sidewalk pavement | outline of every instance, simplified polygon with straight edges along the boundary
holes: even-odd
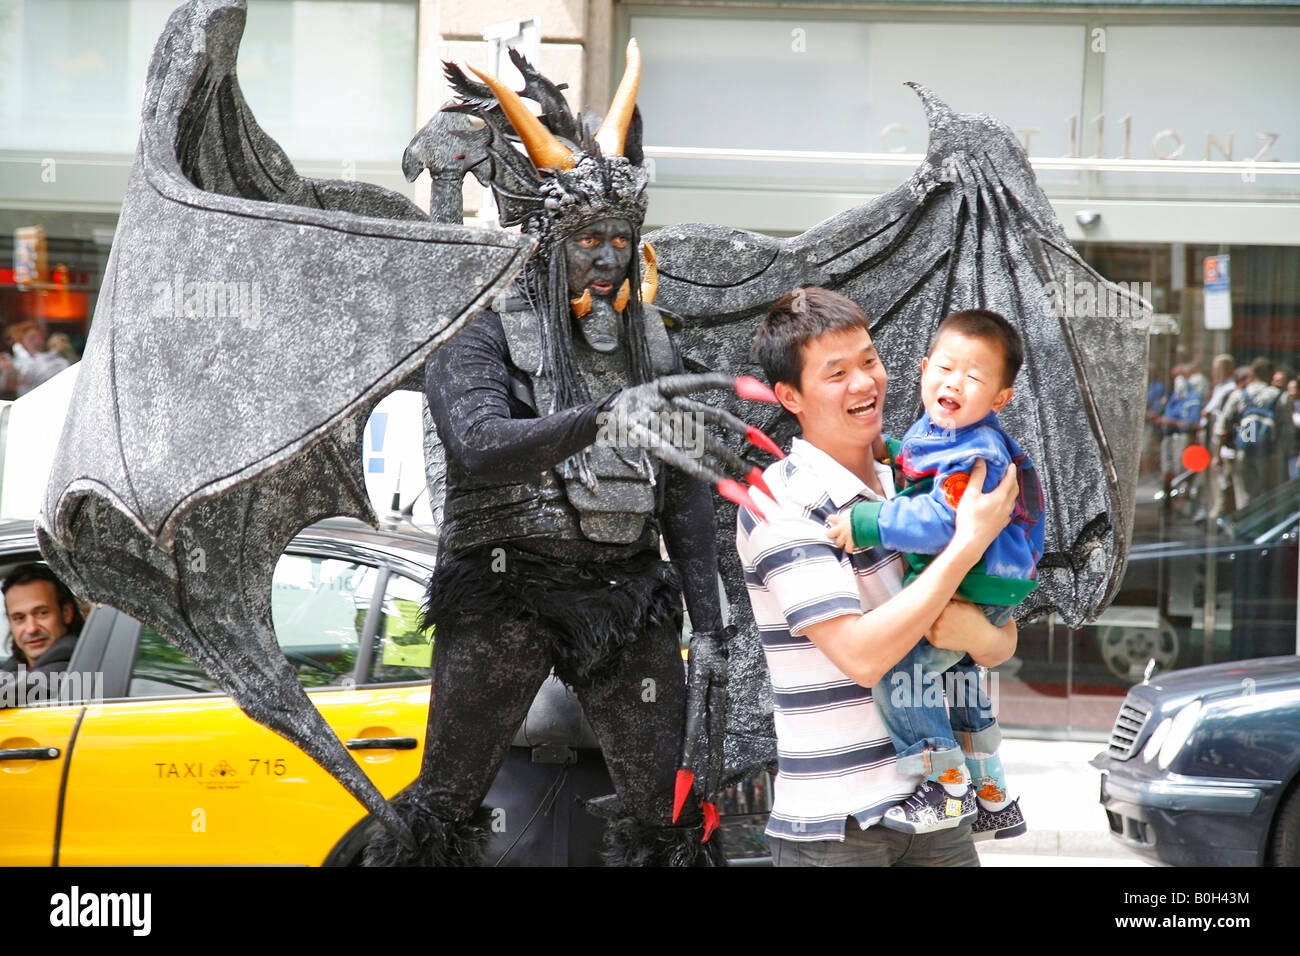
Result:
[[[1149,866],[1145,860],[1121,846],[1110,834],[1107,817],[1099,801],[1100,773],[1087,763],[1106,747],[1106,743],[1004,737],[1000,750],[1012,795],[1019,795],[1021,808],[1030,830],[1023,836],[1008,840],[977,843],[984,866]]]

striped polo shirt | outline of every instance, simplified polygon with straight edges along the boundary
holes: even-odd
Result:
[[[843,674],[803,633],[807,626],[847,614],[858,615],[883,603],[901,590],[906,565],[902,555],[877,548],[845,554],[827,538],[824,520],[860,501],[883,501],[847,469],[807,441],[796,438],[789,455],[763,472],[776,504],[761,495],[756,499],[768,519],[761,522],[745,508],[738,512],[737,547],[771,677],[779,765],[767,835],[795,841],[843,840],[846,817],[851,815],[865,828],[879,821],[887,808],[911,795],[921,778],[897,773],[894,749],[869,691]],[[877,474],[888,498],[895,492],[890,467],[876,463]]]

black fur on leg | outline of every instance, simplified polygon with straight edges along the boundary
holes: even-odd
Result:
[[[606,866],[616,867],[633,866],[706,867],[725,866],[719,835],[716,831],[708,843],[701,843],[702,825],[686,826],[663,826],[649,825],[632,816],[623,816],[609,822],[605,830],[602,856]]]
[[[480,807],[469,820],[443,820],[419,799],[404,793],[390,801],[394,808],[410,828],[417,842],[417,849],[414,854],[406,849],[384,829],[377,825],[372,826],[372,836],[364,854],[364,865],[368,867],[464,867],[481,865],[483,855],[490,838],[490,812]]]
[[[624,646],[641,634],[657,630],[667,622],[675,622],[677,632],[681,627],[681,590],[676,571],[653,551],[618,560],[560,560],[529,553],[504,543],[491,545],[457,555],[441,554],[427,594],[422,625],[425,629],[443,624],[450,628],[466,608],[494,608],[504,619],[536,621],[546,626],[557,675],[568,685],[600,683],[608,678]],[[503,563],[497,562],[497,551],[504,555]]]

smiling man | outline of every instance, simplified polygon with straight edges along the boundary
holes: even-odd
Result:
[[[763,522],[744,508],[738,512],[737,545],[772,679],[779,766],[768,830],[776,866],[869,865],[979,865],[968,826],[953,826],[927,834],[902,832],[879,826],[889,809],[914,794],[922,776],[902,771],[870,689],[926,635],[935,648],[968,652],[979,665],[994,666],[1015,651],[1015,624],[995,627],[972,604],[951,601],[960,582],[1005,525],[1015,503],[1017,487],[1013,470],[996,488],[982,492],[986,464],[977,462],[956,513],[953,541],[904,590],[905,558],[880,546],[847,553],[831,544],[824,527],[827,519],[861,501],[885,501],[895,493],[891,468],[875,460],[888,381],[862,310],[849,299],[812,286],[779,299],[757,332],[753,350],[784,407],[798,419],[804,437],[795,439],[788,457],[769,467],[763,476],[776,503]]]
[[[19,566],[6,577],[0,588],[3,592],[6,612],[11,634],[11,659],[2,667],[5,672],[15,672],[22,666],[30,673],[48,673],[65,669],[80,631],[82,622],[81,612],[72,593],[46,565],[32,563]]]

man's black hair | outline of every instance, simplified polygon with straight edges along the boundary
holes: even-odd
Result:
[[[79,635],[84,623],[84,616],[80,605],[72,591],[61,581],[47,565],[39,563],[27,563],[14,568],[0,583],[0,594],[6,595],[11,587],[19,585],[44,581],[53,585],[59,607],[70,605],[73,609],[73,617],[67,628],[69,634]],[[11,656],[17,650],[11,632],[9,640]]]
[[[1004,360],[1003,387],[1011,387],[1023,364],[1024,356],[1024,343],[1018,331],[1002,314],[986,309],[971,309],[953,312],[940,321],[928,349],[931,356],[940,337],[946,332],[952,331],[969,337],[976,338],[995,344],[1003,351]]]
[[[1270,384],[1274,369],[1272,361],[1266,357],[1261,356],[1253,360],[1250,366],[1250,372],[1256,379],[1266,384]]]
[[[758,328],[751,351],[751,359],[761,366],[771,385],[783,382],[800,389],[803,367],[803,346],[824,334],[857,328],[869,332],[869,322],[866,315],[856,303],[832,291],[817,286],[808,286],[791,291],[776,302]]]

